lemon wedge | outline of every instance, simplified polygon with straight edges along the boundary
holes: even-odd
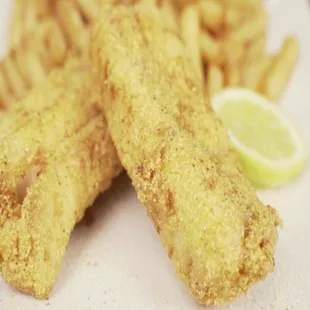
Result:
[[[278,186],[291,180],[297,176],[302,170],[305,164],[306,158],[306,153],[301,138],[292,123],[281,113],[280,109],[267,99],[250,90],[242,89],[226,89],[212,99],[212,106],[218,116],[223,122],[227,129],[233,145],[240,156],[246,175],[253,183],[256,187],[271,187]]]

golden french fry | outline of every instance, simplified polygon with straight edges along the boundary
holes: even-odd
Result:
[[[92,21],[95,18],[99,8],[100,8],[100,3],[99,1],[81,0],[75,0],[76,3],[81,12],[88,22]]]
[[[264,82],[262,88],[263,93],[272,101],[277,101],[283,92],[289,81],[294,68],[297,62],[299,55],[300,51],[300,47],[298,41],[296,37],[290,36],[284,42],[282,48],[280,52],[276,57],[275,61],[272,62],[269,73]]]
[[[55,0],[35,0],[36,2],[36,7],[38,19],[45,18],[47,16],[51,14],[51,8],[54,1]]]
[[[56,8],[58,17],[63,28],[70,43],[74,48],[78,50],[82,50],[86,47],[88,37],[85,25],[84,24],[83,19],[79,12],[77,8],[72,1],[69,0],[65,1],[58,1],[56,4]]]
[[[16,58],[18,65],[18,66],[24,77],[27,77],[28,82],[31,87],[33,87],[41,83],[46,77],[48,73],[40,58],[37,54],[30,51],[24,52],[24,53],[21,51],[16,54]]]
[[[226,2],[222,2],[215,0],[199,0],[199,8],[202,24],[210,30],[214,32],[218,32],[224,27],[229,29],[235,27],[241,21],[242,17],[242,13],[239,9],[234,6],[230,5]]]
[[[36,5],[36,0],[28,0],[23,2],[25,2],[25,8],[23,25],[23,29],[24,33],[28,33],[34,29],[37,23],[38,18],[37,14]]]
[[[207,76],[207,80],[206,91],[209,99],[210,98],[211,100],[211,98],[222,90],[224,86],[224,77],[223,73],[221,69],[218,65],[210,63],[208,69]]]
[[[25,51],[29,51],[34,52],[38,55],[45,69],[45,71],[48,71],[52,69],[52,65],[48,54],[48,51],[45,44],[45,37],[41,37],[41,38],[38,36],[27,42],[24,42],[25,46]],[[25,41],[29,39],[27,37]]]
[[[9,92],[9,91],[6,79],[4,75],[4,73],[1,66],[0,67],[0,108],[3,109],[5,108],[14,101],[14,99]]]
[[[256,37],[252,39],[247,48],[246,55],[246,61],[251,62],[254,60],[252,59],[256,59],[263,56],[264,54],[266,42],[267,35],[265,31],[264,31]]]
[[[262,57],[255,60],[250,63],[245,65],[242,72],[242,85],[246,88],[247,88],[251,89],[255,91],[259,91],[261,86],[261,84],[265,78],[269,68],[273,60],[273,56],[266,55]]]
[[[171,1],[169,0],[164,0],[161,7],[161,10],[163,17],[167,23],[169,27],[176,30],[178,29],[177,16],[176,10],[175,9]]]
[[[16,0],[15,5],[13,12],[12,22],[10,36],[10,42],[9,47],[12,48],[16,47],[21,42],[24,35],[30,33],[35,30],[39,32],[40,27],[37,27],[40,22],[49,16],[52,12],[51,8],[52,0]]]
[[[255,6],[258,7],[262,5],[262,0],[224,0],[228,3],[232,5],[241,6],[239,7],[244,7],[246,8]]]
[[[225,82],[226,86],[231,87],[233,87],[240,86],[241,80],[241,74],[239,66],[236,64],[234,65],[226,65],[225,68]]]
[[[224,15],[224,11],[222,3],[218,1],[210,0],[200,0],[199,3],[200,18],[204,26],[211,30],[216,32],[217,31],[223,26]]]
[[[16,46],[20,41],[22,37],[23,29],[23,24],[24,10],[25,12],[24,5],[24,0],[16,0],[15,3],[13,10],[13,14],[11,27],[10,34],[10,39],[9,46],[12,47]]]
[[[243,18],[243,15],[242,10],[233,6],[226,6],[226,8],[224,12],[224,26],[228,29],[230,29],[234,28],[239,25]],[[225,5],[225,2],[224,3]]]
[[[2,116],[2,110],[4,110],[10,105],[14,103],[15,99],[16,98],[14,98],[6,92],[2,90],[0,90],[0,107],[1,111],[0,112],[0,116]]]
[[[26,86],[19,71],[18,67],[12,57],[7,57],[2,63],[4,75],[6,77],[8,85],[15,95],[17,99],[21,98],[22,96],[26,91]]]
[[[194,0],[172,0],[172,1],[177,8],[180,9],[184,7],[189,4],[192,4],[198,1]]]
[[[199,78],[203,79],[202,78],[202,68],[201,64],[200,45],[199,41],[200,31],[200,25],[198,7],[194,5],[189,5],[181,12],[181,31],[183,39],[186,45],[190,55],[199,74]]]
[[[38,84],[43,80],[44,80],[48,72],[42,62],[37,52],[33,50],[25,50],[22,45],[20,48],[14,49],[0,64],[0,108],[2,109],[8,107],[13,102],[23,97],[29,89]]]
[[[155,0],[140,0],[139,3],[140,4],[144,5],[148,5],[156,7],[157,5],[157,1]],[[130,4],[131,6],[133,3],[133,1],[129,1],[129,3],[126,2],[128,1],[124,1],[127,3],[125,4]]]
[[[244,55],[244,51],[245,47],[243,42],[230,40],[224,40],[221,42],[221,46],[223,57],[224,58],[226,63],[232,65],[240,61]]]
[[[67,53],[68,47],[65,36],[61,30],[59,25],[55,20],[51,20],[49,30],[47,35],[46,42],[49,58],[50,59],[52,64],[55,65],[59,65],[63,64]]]
[[[201,54],[204,60],[207,62],[211,61],[212,62],[218,63],[222,63],[223,59],[223,57],[220,43],[215,40],[209,33],[205,32],[201,32],[199,36],[200,48]]]
[[[250,40],[254,37],[255,37],[261,33],[264,32],[267,24],[268,18],[267,12],[264,10],[259,10],[259,12],[253,16],[249,17],[243,24],[229,32],[227,37],[231,39],[231,40],[245,42]]]

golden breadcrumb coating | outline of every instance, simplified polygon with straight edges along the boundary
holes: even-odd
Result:
[[[39,298],[47,298],[52,288],[66,250],[70,235],[75,225],[83,216],[85,211],[100,193],[109,187],[113,178],[122,170],[102,114],[97,107],[98,93],[90,78],[90,67],[74,63],[64,70],[55,71],[42,87],[35,89],[22,101],[7,112],[0,127],[1,132],[0,151],[0,271],[6,282],[20,290]]]
[[[92,32],[91,49],[95,74],[101,83],[102,102],[111,135],[122,163],[132,180],[139,197],[153,221],[178,274],[186,283],[191,293],[202,304],[220,304],[226,301],[231,301],[247,291],[254,283],[264,278],[274,267],[274,249],[277,238],[277,226],[280,221],[275,210],[262,204],[258,199],[255,190],[246,178],[231,148],[225,129],[208,104],[204,102],[202,89],[192,65],[185,56],[184,48],[178,35],[163,25],[155,12],[142,8],[118,8],[104,7]]]

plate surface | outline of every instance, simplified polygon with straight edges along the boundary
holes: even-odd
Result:
[[[72,309],[81,310],[131,310],[190,310],[203,309],[189,296],[185,287],[177,278],[170,262],[165,253],[151,221],[147,217],[126,176],[122,176],[111,190],[100,198],[92,210],[94,220],[91,225],[79,224],[73,233],[63,266],[49,301],[37,301],[30,297],[21,294],[8,287],[0,278],[0,310]],[[303,174],[294,182],[282,188],[258,193],[264,203],[272,205],[278,209],[284,222],[284,227],[281,231],[276,253],[276,270],[266,281],[259,283],[252,288],[246,297],[241,298],[233,304],[220,309],[243,310],[278,310],[293,309],[297,310],[310,309],[310,197],[309,193],[310,173],[309,165]],[[307,0],[281,0],[279,5],[272,13],[270,32],[270,49],[276,50],[284,36],[290,33],[297,35],[302,45],[302,53],[297,69],[281,103],[282,108],[296,123],[310,153],[310,104],[309,100],[310,82],[310,10]],[[12,0],[0,0],[0,53],[4,56]]]

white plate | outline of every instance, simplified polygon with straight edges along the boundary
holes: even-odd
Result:
[[[0,310],[72,309],[79,310],[119,310],[124,309],[143,310],[147,309],[176,310],[187,310],[202,309],[188,294],[186,288],[177,278],[170,262],[165,253],[151,221],[147,217],[126,177],[122,177],[112,191],[106,193],[93,210],[95,221],[90,227],[79,225],[74,231],[63,266],[49,301],[38,301],[15,291],[0,280]],[[259,193],[263,201],[276,207],[284,220],[284,227],[281,231],[276,253],[276,271],[266,281],[259,283],[252,288],[247,297],[243,297],[230,306],[230,309],[247,310],[278,310],[293,309],[297,310],[310,309],[310,196],[309,192],[310,172],[309,167],[298,180],[283,188]],[[278,48],[283,37],[289,33],[296,34],[302,43],[302,55],[297,69],[281,104],[283,108],[299,126],[309,152],[310,150],[310,104],[309,100],[310,84],[310,11],[306,0],[282,0],[273,14],[270,36],[271,49]],[[10,0],[0,0],[0,49],[4,49],[10,11]],[[221,309],[229,309],[227,305]]]

